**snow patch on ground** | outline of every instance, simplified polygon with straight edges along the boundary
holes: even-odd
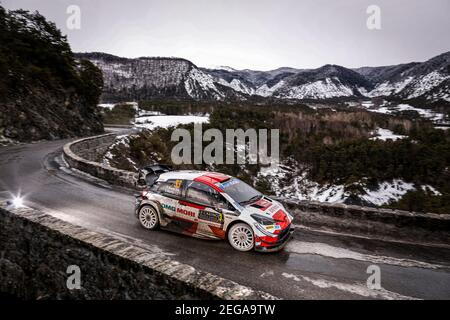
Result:
[[[345,201],[344,192],[344,185],[320,185],[316,182],[312,181],[307,178],[307,172],[305,171],[295,174],[291,181],[286,183],[281,183],[281,180],[285,179],[288,174],[292,172],[292,169],[284,166],[279,166],[274,168],[270,167],[266,168],[262,168],[259,174],[260,176],[268,178],[272,183],[273,191],[279,196],[301,200],[304,200],[339,203]]]
[[[364,187],[365,194],[360,195],[361,198],[375,205],[380,206],[388,203],[392,201],[397,201],[401,199],[408,191],[414,191],[415,189],[414,185],[410,183],[405,182],[400,179],[395,179],[388,182],[386,181],[379,184],[377,189],[373,190]]]
[[[373,102],[369,100],[370,101],[363,101],[361,104],[362,107],[368,109],[374,106],[374,103]]]
[[[259,276],[262,278],[274,276],[274,272],[273,270],[269,270],[271,271],[264,272]]]
[[[132,102],[126,102],[123,104],[130,105],[131,105],[136,112],[139,108],[138,107],[138,102],[134,102],[134,101]]]
[[[395,134],[390,130],[389,129],[377,128],[374,133],[376,135],[373,137],[369,139],[372,140],[380,140],[384,141],[389,140],[395,141],[401,139],[407,138],[407,136],[401,135],[397,135]]]
[[[424,185],[420,187],[422,188],[421,189],[426,192],[431,193],[435,196],[439,196],[443,194],[437,190],[433,187],[429,185]]]
[[[134,110],[138,110],[138,103],[136,102],[121,102],[119,103],[106,103],[98,104],[97,106],[101,108],[109,109],[110,110],[114,108],[114,106],[118,105],[122,105],[123,104],[132,106]]]
[[[108,109],[110,110],[114,108],[115,104],[109,103],[105,103],[101,104],[98,104],[98,107]]]
[[[158,127],[167,128],[171,126],[176,126],[181,124],[198,123],[209,123],[209,116],[200,116],[186,115],[182,116],[178,115],[162,115],[160,116],[144,116],[136,118],[135,121],[134,126],[138,128],[154,129]]]
[[[129,145],[130,140],[130,136],[128,135],[119,135],[121,136],[117,136],[113,144],[109,146],[107,151],[103,157],[102,162],[104,165],[111,166],[110,161],[114,160],[114,156],[111,151],[112,150],[121,145],[127,148]],[[127,157],[128,162],[137,170],[138,169],[135,162],[131,159]]]
[[[345,104],[349,107],[358,107],[361,105],[357,102],[353,101],[348,101],[350,102],[345,102]]]
[[[0,146],[5,146],[14,144],[18,144],[19,142],[15,140],[8,138],[0,134]]]
[[[138,114],[135,120],[135,122],[137,118],[150,116],[154,116],[165,115],[159,111],[153,111],[141,110],[143,109],[139,110]]]
[[[369,109],[369,111],[387,114],[393,114],[397,112],[406,111],[416,111],[422,117],[429,120],[436,122],[444,122],[445,115],[441,113],[438,113],[434,111],[429,109],[425,109],[417,108],[407,104],[399,104],[396,106],[387,106],[376,109]]]
[[[320,185],[316,182],[312,181],[307,178],[307,172],[305,171],[295,174],[291,181],[285,183],[280,182],[289,174],[294,170],[284,166],[279,166],[274,168],[270,167],[266,168],[262,168],[259,174],[260,176],[268,178],[272,183],[272,187],[277,196],[302,200],[339,203],[345,201],[344,185]]]
[[[280,165],[274,168],[270,167],[260,169],[258,176],[267,178],[270,182],[273,190],[277,196],[299,200],[316,201],[334,203],[343,203],[352,195],[343,184],[326,184],[322,185],[307,178],[307,170],[301,170],[299,165],[291,166]],[[416,190],[415,186],[411,183],[406,182],[400,179],[394,179],[391,181],[385,181],[380,183],[374,188],[370,188],[361,183],[362,192],[358,196],[360,199],[377,206],[385,205],[391,202],[400,200],[407,192]],[[423,187],[434,190],[438,193],[432,186],[424,185]]]

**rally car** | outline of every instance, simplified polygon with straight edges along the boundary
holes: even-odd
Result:
[[[135,214],[141,224],[145,229],[152,230],[159,228],[169,230],[196,237],[208,239],[227,239],[233,248],[240,251],[249,251],[253,249],[260,251],[277,251],[282,249],[291,236],[294,230],[292,223],[293,218],[280,203],[264,195],[239,179],[223,174],[214,172],[181,170],[173,171],[168,166],[154,165],[140,170],[138,183],[143,187],[142,193],[136,195]]]

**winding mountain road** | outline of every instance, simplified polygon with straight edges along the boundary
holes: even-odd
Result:
[[[62,219],[130,242],[142,247],[159,250],[177,260],[204,271],[213,273],[240,283],[272,294],[280,298],[295,299],[450,299],[450,249],[402,243],[395,243],[378,240],[324,233],[298,228],[293,238],[284,251],[272,254],[242,253],[233,250],[226,241],[206,241],[164,231],[147,231],[141,228],[133,213],[134,199],[131,192],[77,174],[61,166],[61,147],[71,140],[57,140],[4,147],[0,147],[0,196],[7,197],[21,193],[25,198],[25,205],[43,210]],[[366,271],[371,264],[380,267],[382,290],[368,289],[366,282],[370,275]]]

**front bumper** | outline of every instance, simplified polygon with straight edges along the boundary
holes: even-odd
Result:
[[[282,250],[287,243],[290,239],[295,229],[291,224],[290,226],[285,229],[281,235],[280,233],[280,238],[275,242],[267,242],[260,238],[256,243],[260,242],[258,243],[260,244],[255,244],[255,251],[262,252],[274,252]]]

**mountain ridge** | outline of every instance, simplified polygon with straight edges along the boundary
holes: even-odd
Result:
[[[450,76],[450,50],[423,62],[412,62],[389,66],[348,68],[338,65],[329,64],[313,69],[299,69],[288,67],[282,67],[267,71],[262,71],[246,69],[238,70],[225,66],[218,67],[213,69],[200,67],[187,59],[175,57],[151,57],[125,58],[99,52],[89,53],[76,53],[77,57],[90,60],[103,71],[105,80],[104,99],[148,99],[168,97],[172,98],[206,100],[247,99],[254,97],[285,99],[328,99],[342,97],[364,98],[383,97],[395,97],[403,99],[420,99],[431,102],[439,101],[450,102],[450,94],[447,89]]]

